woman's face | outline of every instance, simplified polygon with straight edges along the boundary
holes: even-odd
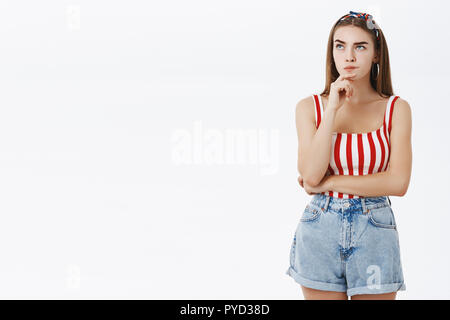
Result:
[[[373,40],[368,32],[358,27],[352,26],[343,26],[337,28],[335,31],[333,41],[333,55],[336,67],[340,75],[344,74],[353,73],[357,74],[354,80],[362,78],[368,74],[371,71],[372,63],[377,62]],[[344,69],[349,66],[354,66],[358,68],[352,70]]]

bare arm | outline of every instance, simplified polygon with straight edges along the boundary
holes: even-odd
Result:
[[[345,99],[349,99],[353,92],[353,89],[350,84],[356,74],[352,73],[341,75],[330,85],[330,91],[327,106],[318,128],[316,129],[314,118],[314,99],[311,97],[305,98],[298,103],[296,109],[296,122],[298,137],[298,171],[303,178],[305,183],[311,186],[317,186],[322,180],[328,168],[330,160],[331,152],[333,126],[335,119],[337,110],[343,105]]]
[[[329,164],[331,153],[332,133],[336,112],[335,108],[326,108],[323,118],[318,129],[315,128],[314,102],[312,97],[308,97],[301,100],[296,107],[296,123],[298,138],[298,170],[304,181],[310,185],[314,186],[320,183],[326,172]]]
[[[398,196],[402,196],[404,193],[403,188],[397,176],[393,175],[388,171],[359,176],[342,175],[329,176],[328,181],[329,185],[329,189],[338,192],[353,194],[366,197],[387,196],[391,195]]]

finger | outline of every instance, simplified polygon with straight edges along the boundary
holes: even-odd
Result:
[[[344,85],[351,85],[352,84],[352,80],[350,79],[345,79],[340,82]]]
[[[335,83],[339,83],[343,81],[341,80],[343,80],[349,75],[345,74],[340,74],[338,78],[333,82]]]

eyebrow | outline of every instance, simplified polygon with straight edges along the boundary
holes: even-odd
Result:
[[[364,41],[360,42],[356,42],[354,43],[355,45],[364,44],[368,44],[368,42]],[[345,42],[341,40],[337,39],[336,38],[335,42],[339,42],[345,44]]]

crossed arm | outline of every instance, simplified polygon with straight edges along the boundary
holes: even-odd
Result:
[[[324,191],[333,191],[351,194],[355,194],[367,197],[383,196],[387,196],[391,195],[396,196],[402,196],[406,193],[409,183],[406,178],[398,174],[395,174],[388,169],[387,171],[361,176],[348,176],[350,175],[343,176],[328,176],[326,186]]]
[[[318,193],[322,192],[333,191],[370,197],[390,195],[397,196],[404,196],[408,190],[412,167],[412,153],[411,138],[412,124],[411,109],[408,103],[401,98],[397,100],[392,117],[392,127],[390,135],[390,144],[391,146],[388,166],[386,171],[361,176],[335,175],[325,176],[319,184],[315,186],[304,184],[305,190],[309,193]]]

